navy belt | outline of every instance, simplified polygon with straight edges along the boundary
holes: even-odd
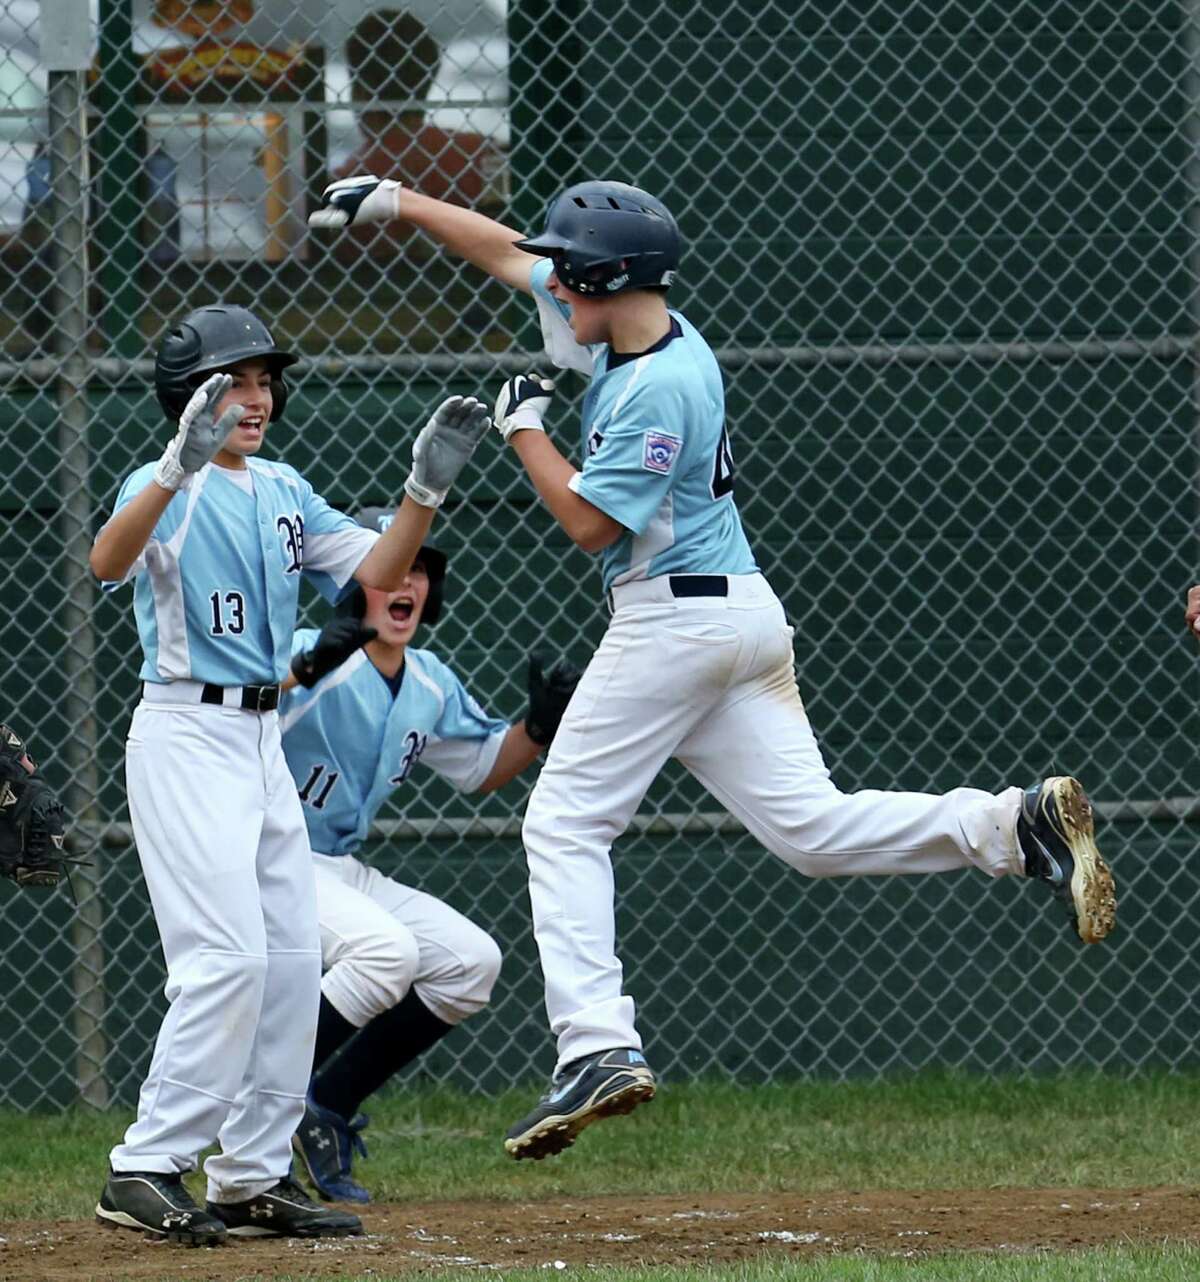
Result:
[[[677,598],[700,597],[727,597],[729,593],[727,576],[722,575],[669,575],[668,581],[672,594]]]
[[[264,686],[241,686],[240,708],[244,710],[263,712],[273,711],[278,707],[280,688],[277,684]],[[225,706],[224,696],[225,688],[211,683],[206,683],[203,688],[200,701],[205,704]]]

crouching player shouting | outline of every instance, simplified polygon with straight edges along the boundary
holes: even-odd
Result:
[[[352,1175],[354,1153],[365,1154],[359,1105],[391,1077],[488,1002],[501,965],[500,949],[487,933],[440,899],[379,873],[356,856],[388,793],[405,782],[418,761],[466,792],[501,788],[532,764],[552,739],[580,675],[563,660],[549,668],[536,656],[529,661],[529,712],[514,724],[488,716],[449,668],[430,651],[411,646],[419,623],[434,624],[441,610],[447,563],[445,554],[426,543],[398,591],[357,590],[322,631],[298,631],[282,711],[283,749],[303,806],[315,861],[323,975],[314,1066],[306,1112],[292,1145],[317,1192],[325,1199],[367,1202],[370,1194]],[[358,514],[360,524],[382,533],[393,513],[375,507]]]

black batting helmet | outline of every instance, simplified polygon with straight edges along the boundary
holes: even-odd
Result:
[[[628,289],[670,286],[683,248],[676,221],[661,201],[638,188],[616,181],[589,181],[567,188],[550,207],[544,232],[539,236],[515,242],[523,251],[552,258],[557,279],[567,288],[581,295],[607,297]]]
[[[208,375],[249,359],[265,359],[270,372],[273,403],[271,421],[281,418],[287,399],[287,388],[282,377],[282,370],[298,361],[297,357],[279,348],[264,323],[245,307],[220,304],[207,306],[191,312],[169,330],[160,344],[155,363],[155,384],[158,400],[167,418],[173,421],[179,418],[192,395]]]
[[[443,600],[447,561],[447,555],[431,543],[424,542],[415,558],[422,561],[429,579],[429,590],[420,621],[428,626],[436,623],[440,615]],[[394,516],[394,509],[376,506],[362,509],[353,514],[353,518],[365,528],[381,533],[388,528]],[[364,617],[366,609],[366,596],[361,586],[357,586],[339,605],[339,611],[360,619]]]

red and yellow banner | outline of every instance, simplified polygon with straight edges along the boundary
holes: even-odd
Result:
[[[196,37],[219,35],[248,22],[253,16],[253,0],[154,0],[152,19],[155,25]]]
[[[152,80],[177,92],[190,93],[206,85],[221,83],[230,86],[250,81],[261,88],[276,88],[290,83],[297,86],[308,79],[308,69],[302,49],[277,50],[246,44],[225,45],[216,43],[203,43],[191,47],[157,51],[146,57],[145,67]]]

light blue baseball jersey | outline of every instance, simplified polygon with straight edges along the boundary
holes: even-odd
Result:
[[[554,364],[591,374],[582,412],[582,471],[571,481],[574,491],[625,527],[625,532],[602,553],[603,587],[666,574],[753,574],[757,569],[733,496],[733,462],[725,420],[723,383],[715,357],[702,336],[684,317],[672,310],[672,335],[649,352],[629,360],[614,355],[606,344],[585,348],[575,342],[568,319],[569,309],[550,294],[546,284],[553,267],[549,259],[542,259],[533,267],[532,282],[547,352]]]
[[[311,689],[298,687],[286,693],[281,704],[282,747],[302,800],[312,850],[329,855],[352,854],[358,849],[391,789],[401,786],[419,761],[465,792],[479,788],[491,771],[510,723],[488,716],[449,668],[431,652],[410,647],[405,650],[404,676],[397,695],[361,649]],[[296,632],[293,651],[311,648],[319,634],[314,629]]]
[[[330,506],[295,469],[283,463],[247,458],[252,494],[230,477],[234,474],[209,463],[194,475],[189,488],[175,494],[157,523],[144,550],[121,581],[102,584],[110,592],[133,578],[135,618],[144,655],[140,677],[158,684],[185,679],[227,686],[279,683],[288,670],[302,574],[329,600],[337,600],[350,584],[354,572],[379,536]],[[156,463],[134,471],[120,487],[114,510],[119,511],[152,481]]]

